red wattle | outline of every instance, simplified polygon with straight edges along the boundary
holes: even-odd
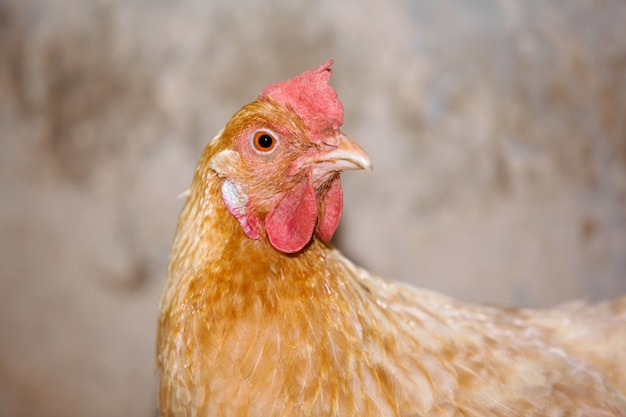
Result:
[[[323,198],[323,216],[320,221],[317,231],[317,234],[320,239],[324,241],[330,241],[334,234],[339,224],[342,212],[343,200],[343,196],[340,178],[338,175],[332,182],[331,186]]]
[[[286,253],[293,253],[299,251],[310,241],[314,231],[317,220],[318,214],[317,198],[313,186],[308,178],[290,191],[265,218],[265,228],[270,242],[276,249]]]

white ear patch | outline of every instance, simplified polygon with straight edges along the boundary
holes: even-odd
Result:
[[[231,180],[227,179],[223,181],[221,189],[223,198],[226,204],[229,211],[236,217],[245,217],[246,212],[247,196],[240,187]]]
[[[224,179],[221,189],[223,199],[228,210],[238,221],[243,229],[247,236],[253,239],[260,239],[259,231],[252,227],[248,221],[246,210],[247,206],[248,197],[238,185],[229,179]]]
[[[235,151],[226,149],[214,155],[209,162],[209,167],[223,180],[221,188],[222,197],[227,209],[231,215],[237,219],[247,236],[253,239],[260,239],[260,233],[257,229],[256,225],[250,223],[248,219],[247,210],[248,197],[240,185],[232,178],[237,176],[237,170],[241,169],[242,161],[239,153]]]

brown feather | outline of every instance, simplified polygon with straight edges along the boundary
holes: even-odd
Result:
[[[273,203],[272,196],[288,186],[277,170],[255,177],[235,153],[212,159],[226,149],[237,150],[236,139],[252,125],[265,124],[291,138],[306,137],[306,128],[291,110],[258,99],[238,112],[220,134],[209,143],[199,163],[178,224],[160,308],[157,361],[160,374],[159,403],[161,416],[606,416],[626,416],[626,298],[594,306],[572,304],[548,311],[514,310],[463,303],[444,296],[380,279],[357,267],[316,237],[300,252],[288,255],[273,248],[265,237],[251,240],[225,206],[220,191],[223,179],[217,171],[231,170],[246,180],[250,191],[262,196],[255,207],[261,217]],[[303,140],[282,163],[285,171],[300,152],[314,145]],[[286,181],[301,181],[297,176]]]

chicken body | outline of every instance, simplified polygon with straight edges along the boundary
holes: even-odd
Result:
[[[626,416],[626,299],[592,306],[574,304],[550,311],[512,310],[463,303],[438,294],[386,281],[353,265],[327,243],[339,222],[341,203],[339,170],[370,167],[366,154],[341,133],[342,107],[327,85],[330,63],[264,90],[259,99],[242,108],[207,147],[199,163],[176,231],[161,308],[156,355],[160,374],[159,405],[162,416]]]

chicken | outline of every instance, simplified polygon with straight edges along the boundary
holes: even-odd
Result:
[[[342,133],[343,107],[329,83],[331,60],[318,68],[266,87],[257,99],[241,108],[208,144],[200,160],[179,219],[161,303],[157,347],[157,364],[160,375],[158,399],[162,416],[626,416],[626,298],[591,306],[576,302],[553,310],[539,311],[468,304],[435,293],[381,279],[352,264],[328,243],[339,223],[343,201],[339,172],[344,170],[372,168],[367,154]]]

